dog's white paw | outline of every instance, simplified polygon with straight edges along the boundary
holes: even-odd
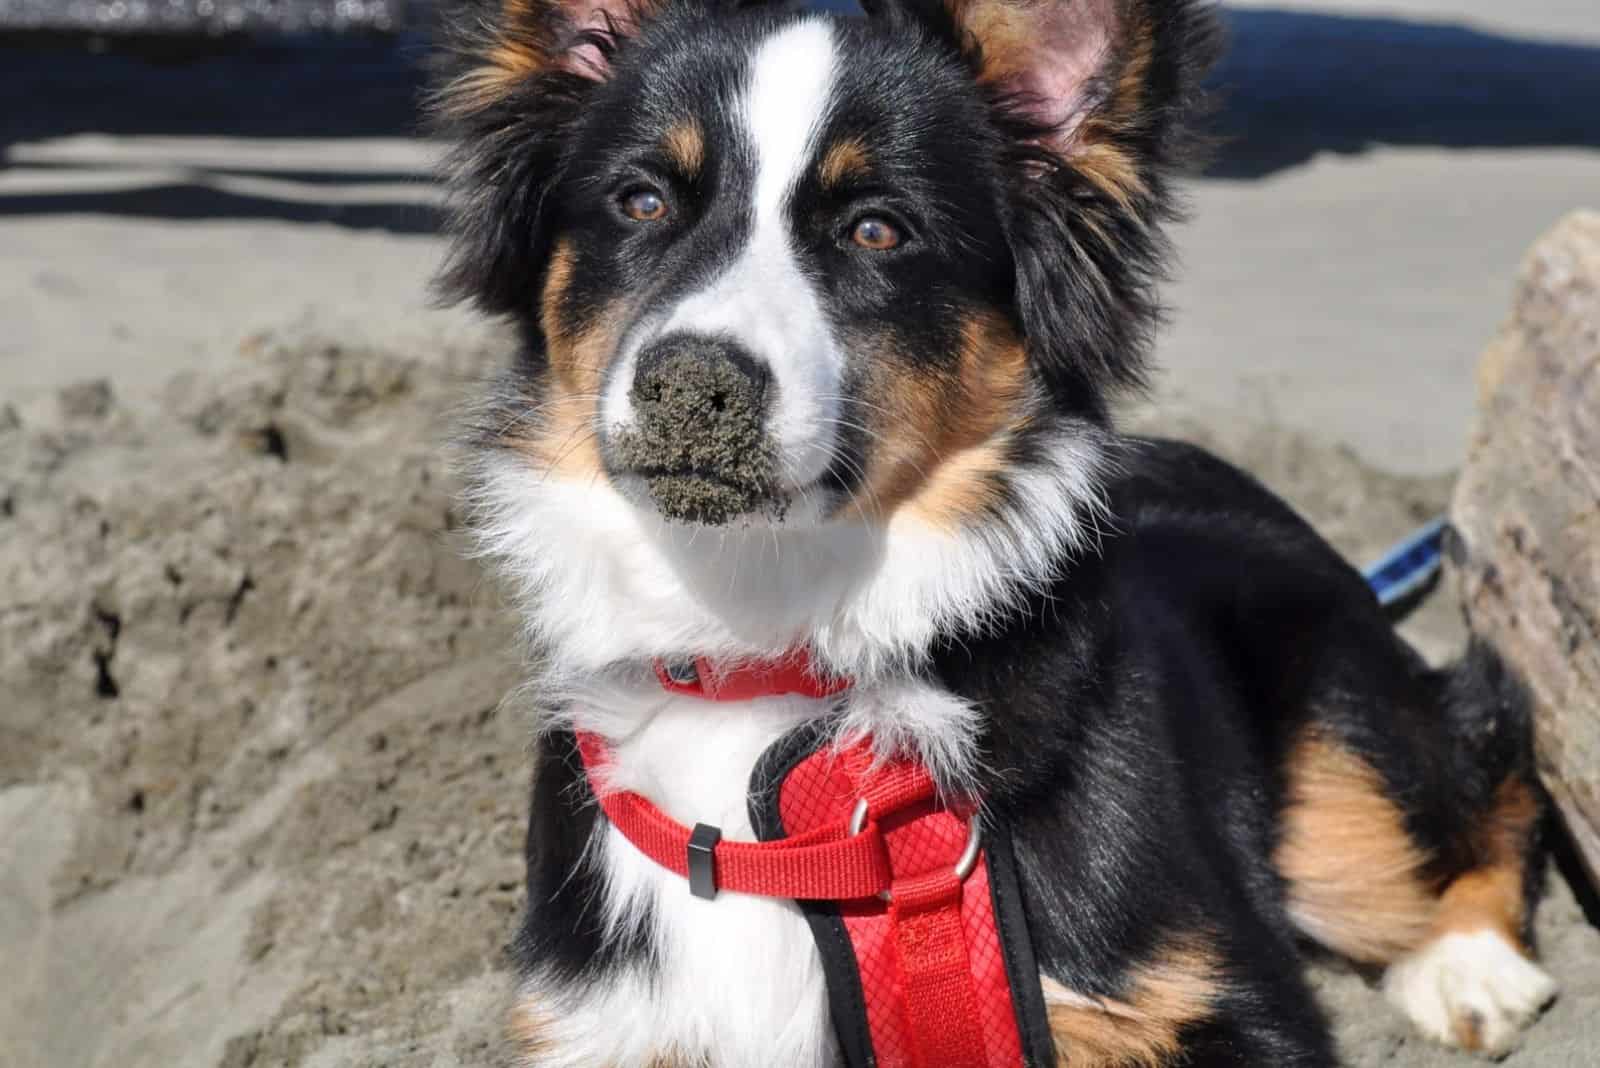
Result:
[[[1424,1035],[1450,1046],[1501,1056],[1512,1048],[1519,1034],[1557,994],[1556,982],[1495,931],[1484,931],[1445,935],[1389,967],[1383,981],[1385,995]]]

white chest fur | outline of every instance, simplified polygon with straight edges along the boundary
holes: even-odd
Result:
[[[602,898],[592,903],[611,938],[642,936],[654,959],[593,983],[559,983],[536,973],[527,979],[522,1004],[537,1024],[537,1065],[624,1068],[706,1063],[715,1068],[765,1068],[772,1065],[833,1066],[840,1060],[828,1012],[825,979],[808,923],[793,902],[724,892],[709,902],[690,895],[688,881],[647,858],[609,824],[601,823],[586,858],[604,876]],[[830,712],[836,701],[787,696],[743,702],[715,702],[663,693],[645,670],[630,683],[588,685],[559,714],[560,721],[610,740],[611,762],[602,774],[602,788],[638,791],[681,824],[715,824],[730,841],[755,839],[747,807],[750,776],[762,754],[788,731]],[[976,772],[977,712],[958,696],[921,680],[908,678],[858,687],[844,696],[839,738],[870,736],[880,752],[914,754],[947,786],[959,788]]]
[[[627,1067],[682,1062],[739,1068],[772,1065],[831,1065],[837,1062],[820,962],[806,920],[792,902],[723,892],[712,902],[691,896],[685,879],[658,866],[607,824],[599,835],[593,860],[605,874],[605,901],[596,903],[614,936],[640,924],[657,958],[652,968],[626,972],[597,986],[553,989],[534,975],[524,995],[542,1018],[539,1065]],[[636,729],[613,744],[610,785],[643,793],[679,822],[716,824],[730,840],[755,838],[746,809],[748,779],[760,755],[784,733],[819,713],[820,703],[802,698],[771,698],[736,704],[656,695],[661,707],[632,721]],[[611,719],[598,709],[577,708],[572,717],[581,724],[588,717]]]

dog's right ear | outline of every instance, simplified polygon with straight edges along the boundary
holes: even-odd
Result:
[[[977,85],[986,93],[1006,146],[1002,161],[1011,188],[1008,234],[1016,262],[1018,303],[1031,351],[1059,397],[1100,398],[1112,388],[1143,382],[1144,359],[1160,316],[1154,283],[1163,276],[1168,250],[1161,226],[1178,213],[1170,181],[1190,153],[1185,121],[1202,98],[1200,82],[1218,47],[1218,30],[1209,4],[1200,0],[862,0],[869,14],[884,22],[915,25],[963,57]]]
[[[496,9],[475,8],[459,13],[448,33],[456,63],[430,99],[435,131],[456,145],[446,164],[450,203],[447,222],[453,245],[436,285],[448,301],[469,299],[491,314],[511,314],[531,307],[537,296],[549,240],[546,198],[560,179],[564,146],[590,92],[609,77],[613,58],[669,0],[506,0]]]

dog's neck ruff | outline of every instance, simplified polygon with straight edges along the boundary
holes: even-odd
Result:
[[[496,561],[520,607],[527,637],[541,649],[547,685],[560,689],[663,652],[706,651],[725,663],[746,657],[772,657],[799,644],[810,648],[817,662],[866,684],[902,677],[923,663],[940,636],[980,631],[1048,586],[1075,555],[1095,548],[1105,505],[1099,482],[1115,451],[1104,431],[1075,421],[1039,436],[1004,478],[1005,492],[995,514],[976,526],[946,529],[900,513],[880,522],[854,521],[854,511],[821,527],[711,528],[671,522],[632,502],[608,482],[561,477],[508,448],[481,455],[470,471],[471,524],[480,553]]]
[[[576,735],[589,786],[610,823],[643,855],[688,880],[691,894],[712,903],[720,891],[794,899],[808,918],[826,974],[830,1009],[841,1048],[851,1068],[1009,1068],[1054,1062],[1007,835],[993,831],[980,843],[975,805],[946,804],[927,768],[912,759],[882,759],[866,738],[844,747],[828,743],[826,730],[803,727],[780,740],[762,757],[752,778],[749,808],[760,842],[722,841],[720,829],[706,824],[682,825],[637,792],[606,789],[609,746],[597,733]],[[656,673],[664,689],[709,700],[738,701],[787,694],[824,698],[848,689],[851,680],[816,675],[802,650],[777,659],[673,665],[656,660]]]

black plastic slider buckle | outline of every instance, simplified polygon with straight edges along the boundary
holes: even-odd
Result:
[[[687,861],[690,890],[694,896],[708,900],[714,899],[718,890],[716,882],[714,849],[722,837],[720,828],[698,822],[694,827],[687,845]]]

